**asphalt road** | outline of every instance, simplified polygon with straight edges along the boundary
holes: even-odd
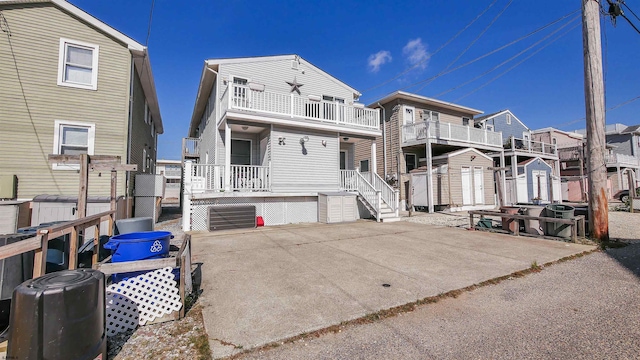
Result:
[[[422,306],[411,312],[369,324],[348,326],[340,331],[297,341],[243,355],[241,359],[638,359],[640,355],[640,243],[623,248],[594,253],[581,258],[547,267],[543,271],[471,291],[456,298],[448,298],[437,303]]]

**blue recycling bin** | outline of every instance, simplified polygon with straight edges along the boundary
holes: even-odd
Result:
[[[174,237],[169,231],[145,231],[143,232],[135,232],[113,236],[103,247],[112,252],[112,262],[121,262],[160,258],[164,257],[169,254],[170,240]]]

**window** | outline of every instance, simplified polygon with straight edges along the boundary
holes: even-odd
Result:
[[[96,90],[97,88],[98,60],[99,46],[75,41],[66,39],[60,39],[58,76],[57,85]]]
[[[404,106],[403,124],[405,125],[412,124],[416,121],[414,116],[415,112],[415,108],[413,107],[408,106]]]
[[[60,155],[72,155],[87,154],[94,155],[95,131],[95,124],[64,121],[56,120],[54,130],[54,144],[53,153]],[[69,170],[78,170],[80,166],[76,164],[72,165],[54,164],[52,169]]]
[[[369,172],[369,161],[368,159],[366,160],[361,160],[360,163],[360,172]]]
[[[552,143],[553,145],[557,145],[557,139],[556,137],[552,137]]]
[[[412,170],[416,168],[417,168],[417,162],[418,158],[416,154],[407,153],[405,155],[406,169],[406,173],[408,173]]]
[[[506,114],[506,124],[510,125],[511,123],[511,114]]]
[[[463,117],[462,120],[462,125],[465,126],[469,126],[470,119],[467,117]]]

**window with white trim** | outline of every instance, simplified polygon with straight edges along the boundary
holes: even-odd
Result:
[[[511,123],[511,114],[506,114],[506,124],[510,125]]]
[[[470,119],[467,117],[463,117],[462,120],[462,125],[465,126],[469,126],[470,122]]]
[[[413,124],[415,121],[415,108],[410,106],[404,106],[403,115],[403,123],[404,125]]]
[[[98,59],[99,49],[99,45],[90,44],[72,40],[61,38],[59,50],[59,63],[57,84],[61,86],[67,86],[93,90],[97,90]]]
[[[93,155],[95,142],[95,124],[69,121],[56,120],[54,127],[54,142],[53,153],[59,155],[75,155],[84,154]],[[61,170],[78,170],[80,165],[54,164],[52,169]]]

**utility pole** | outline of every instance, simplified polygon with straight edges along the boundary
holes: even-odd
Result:
[[[609,241],[608,218],[608,207],[606,191],[606,167],[604,158],[605,140],[605,118],[601,39],[599,4],[597,0],[582,0],[584,71],[584,77],[587,135],[587,144],[589,191],[589,225],[591,237],[600,242]]]

